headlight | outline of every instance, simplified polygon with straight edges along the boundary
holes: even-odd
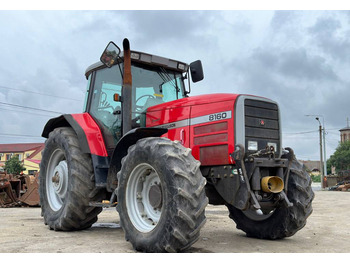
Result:
[[[256,141],[248,141],[248,150],[250,150],[254,151],[258,150],[258,142]]]
[[[277,144],[275,143],[269,143],[271,142],[267,143],[268,147],[272,147],[271,146],[273,147],[275,152],[277,152],[278,148],[277,150]]]

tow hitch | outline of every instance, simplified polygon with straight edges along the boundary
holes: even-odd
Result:
[[[289,207],[294,206],[289,200],[285,192],[288,184],[289,170],[289,165],[293,152],[290,148],[287,158],[275,158],[274,149],[273,147],[265,149],[245,157],[244,147],[241,145],[236,145],[236,149],[231,156],[232,156],[236,163],[237,172],[241,177],[240,181],[245,183],[245,187],[240,187],[241,190],[246,189],[250,197],[246,199],[245,203],[241,203],[236,207],[242,210],[245,210],[251,207],[257,210],[272,208],[282,203]],[[271,170],[273,170],[274,174],[271,174]]]

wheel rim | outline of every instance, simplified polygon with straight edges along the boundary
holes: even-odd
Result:
[[[64,153],[61,149],[56,149],[52,154],[48,163],[48,169],[46,175],[46,192],[48,201],[50,206],[52,210],[57,211],[63,206],[64,200],[67,192],[68,182],[68,168]]]
[[[256,221],[262,221],[271,217],[275,210],[270,211],[268,214],[264,214],[261,210],[249,209],[245,211],[243,211],[244,215],[248,217],[250,219]]]
[[[138,231],[145,233],[152,231],[157,225],[161,217],[162,211],[162,190],[159,176],[153,167],[143,162],[134,168],[129,177],[126,188],[126,206],[129,217],[132,223]]]

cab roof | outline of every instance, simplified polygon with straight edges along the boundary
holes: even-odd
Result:
[[[135,51],[131,50],[131,58],[132,62],[137,62],[153,66],[161,66],[167,69],[174,70],[182,73],[187,72],[189,66],[186,63],[175,60],[162,57],[137,51]],[[103,63],[99,61],[91,65],[86,69],[85,74],[87,80],[89,76],[92,72],[106,67]],[[122,61],[124,56],[123,52],[122,51],[119,57],[120,62]],[[114,65],[115,66],[118,64]]]

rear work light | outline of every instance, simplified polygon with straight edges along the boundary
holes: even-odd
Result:
[[[139,60],[140,58],[140,54],[139,53],[131,52],[131,55],[130,55],[132,59]]]
[[[178,69],[183,70],[185,70],[185,65],[180,63],[178,63]]]

